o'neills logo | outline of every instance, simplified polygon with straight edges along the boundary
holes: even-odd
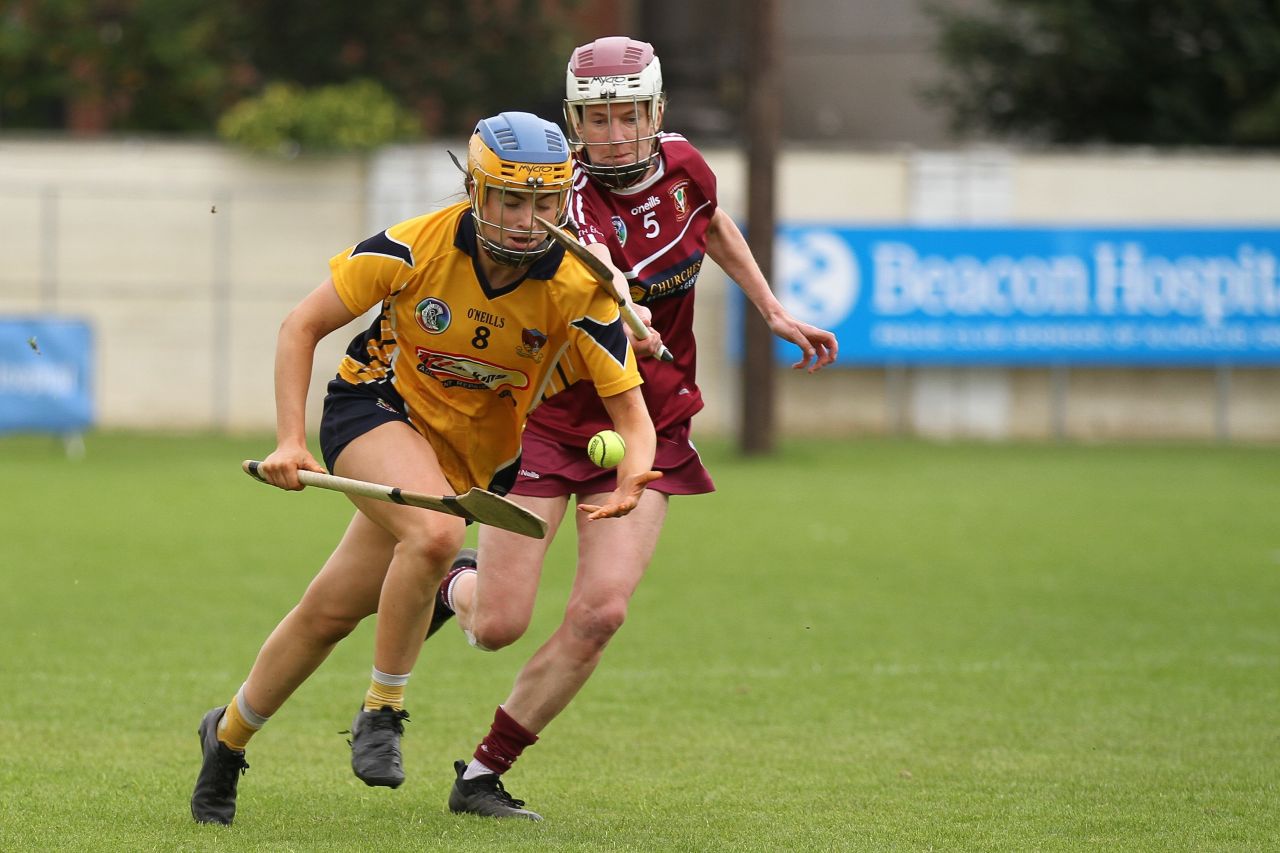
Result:
[[[678,183],[668,190],[668,194],[673,200],[675,207],[675,213],[677,221],[683,221],[688,214],[689,210],[687,189],[690,184],[686,179]]]
[[[459,387],[475,390],[496,390],[506,387],[521,389],[528,388],[529,376],[518,370],[510,369],[471,357],[433,351],[418,346],[415,351],[419,361],[416,370],[441,382],[444,387]]]
[[[631,209],[631,214],[636,216],[654,209],[661,204],[661,199],[656,196],[650,196],[641,204],[636,206]]]

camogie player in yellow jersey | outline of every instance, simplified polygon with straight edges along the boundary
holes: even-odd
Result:
[[[353,340],[325,399],[319,439],[325,463],[335,474],[430,494],[456,494],[478,485],[502,493],[515,481],[525,417],[543,398],[580,379],[592,382],[628,448],[614,492],[586,510],[591,520],[628,514],[653,478],[655,432],[640,392],[641,379],[615,302],[533,222],[534,214],[563,223],[572,174],[569,146],[558,126],[526,113],[505,113],[479,122],[469,142],[465,183],[468,201],[395,225],[331,259],[331,275],[290,313],[280,328],[275,364],[277,447],[258,468],[265,479],[283,489],[300,490],[298,470],[324,471],[307,449],[304,411],[316,342],[378,305],[375,322]],[[228,704],[207,712],[198,728],[203,761],[191,801],[192,815],[199,822],[231,824],[248,741],[363,618],[377,612],[372,680],[351,727],[352,766],[357,776],[371,786],[397,787],[405,779],[401,759],[405,687],[432,619],[434,594],[464,540],[464,521],[455,517],[353,496],[356,511],[341,540],[297,604],[268,637],[244,683]]]

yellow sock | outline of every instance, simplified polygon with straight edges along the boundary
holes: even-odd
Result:
[[[404,702],[405,686],[409,677],[408,675],[391,675],[380,672],[375,668],[364,703],[364,711],[375,711],[384,706],[389,706],[394,710],[403,710]]]
[[[219,724],[217,735],[218,740],[231,749],[238,751],[244,751],[249,740],[261,727],[252,725],[246,721],[239,708],[238,697],[234,697],[228,705]]]

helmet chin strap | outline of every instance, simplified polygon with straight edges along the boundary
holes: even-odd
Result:
[[[516,252],[485,239],[481,239],[480,242],[482,247],[492,260],[499,265],[516,268],[531,264],[545,253],[535,254],[537,247],[533,250]]]
[[[592,177],[609,187],[615,189],[625,189],[639,182],[648,171],[652,163],[652,158],[643,161],[622,166],[597,166],[593,164],[589,171]]]

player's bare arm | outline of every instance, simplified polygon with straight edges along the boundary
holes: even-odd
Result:
[[[651,470],[656,449],[656,434],[639,386],[615,395],[601,399],[614,425],[614,429],[622,436],[628,451],[618,467],[616,488],[604,505],[579,505],[579,510],[588,513],[589,520],[624,516],[636,507],[643,492],[649,483],[661,477],[662,473]]]
[[[283,321],[278,335],[275,365],[275,379],[277,422],[277,447],[263,462],[259,470],[268,481],[282,489],[299,490],[303,488],[296,475],[299,469],[321,472],[325,470],[308,450],[306,440],[305,409],[315,350],[318,342],[330,333],[351,321],[355,317],[338,296],[330,277],[302,300]]]
[[[736,282],[759,312],[775,335],[799,346],[802,352],[802,360],[792,365],[796,369],[806,368],[811,373],[833,362],[838,354],[838,343],[833,333],[798,320],[789,313],[775,297],[754,258],[744,237],[731,216],[722,209],[717,209],[707,230],[706,253]]]

